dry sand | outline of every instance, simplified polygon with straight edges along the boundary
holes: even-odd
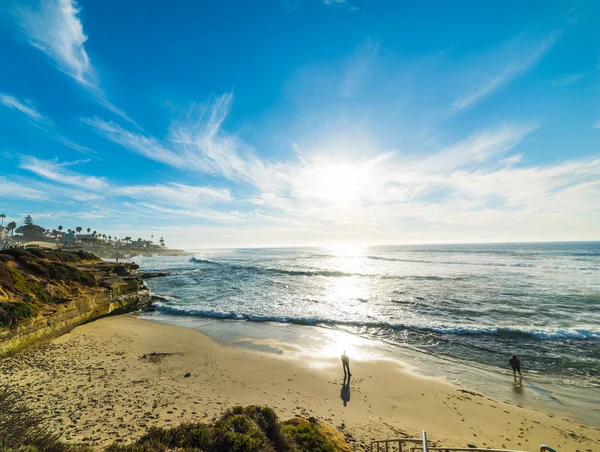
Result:
[[[353,361],[350,400],[345,407],[340,397],[343,373],[337,356],[314,363],[252,350],[222,345],[196,330],[155,323],[129,316],[116,316],[102,319],[82,326],[39,349],[0,361],[0,378],[11,386],[20,388],[33,405],[47,414],[56,430],[69,442],[88,442],[100,447],[116,441],[130,442],[144,433],[149,427],[174,425],[182,421],[209,421],[233,405],[264,404],[274,407],[281,419],[315,416],[338,428],[356,450],[365,450],[371,440],[418,435],[425,429],[433,442],[450,446],[502,447],[534,451],[543,443],[562,451],[600,451],[600,429],[596,426],[585,426],[576,421],[539,410],[513,405],[459,389],[439,379],[424,378],[406,371],[401,365],[387,361]],[[167,354],[154,358],[147,358],[152,351]]]

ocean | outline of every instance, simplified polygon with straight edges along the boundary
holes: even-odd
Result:
[[[149,280],[150,289],[165,300],[156,303],[154,317],[175,318],[208,318],[231,322],[291,324],[337,330],[392,347],[404,348],[471,366],[507,372],[510,354],[520,357],[525,374],[572,388],[600,389],[600,242],[576,243],[436,245],[365,247],[207,250],[188,256],[138,258],[143,270],[168,271],[172,276]]]

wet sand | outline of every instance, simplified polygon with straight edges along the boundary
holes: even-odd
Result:
[[[250,347],[226,346],[195,330],[156,323],[129,316],[115,316],[84,325],[36,350],[0,361],[0,378],[14,388],[19,388],[36,408],[44,412],[65,441],[86,442],[101,446],[116,442],[131,442],[152,426],[174,425],[183,421],[210,421],[233,405],[264,404],[274,407],[281,419],[314,416],[338,428],[356,450],[364,450],[371,440],[419,435],[425,429],[433,442],[449,446],[502,447],[534,451],[543,443],[562,451],[600,451],[600,428],[583,424],[560,414],[495,400],[477,392],[455,387],[441,379],[418,376],[396,361],[363,357],[351,361],[352,376],[349,390],[342,391],[343,374],[338,356],[322,356],[317,359],[298,359],[291,353],[269,353],[261,350],[258,340]],[[348,399],[345,407],[341,395]]]

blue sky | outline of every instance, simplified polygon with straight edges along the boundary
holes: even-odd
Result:
[[[291,0],[153,1],[111,0],[46,0],[3,2],[0,15],[0,124],[0,210],[17,223],[27,214],[46,227],[90,227],[111,236],[164,236],[169,245],[189,248],[247,246],[573,240],[600,240],[600,3],[592,1],[484,2],[341,0]]]

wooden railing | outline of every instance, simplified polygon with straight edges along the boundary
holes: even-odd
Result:
[[[428,447],[428,451],[447,452],[526,452],[519,450],[499,449],[477,448],[466,448],[444,447]],[[411,448],[411,452],[424,451],[423,446],[418,446],[420,447],[415,447]]]
[[[499,449],[479,448],[468,447],[466,448],[456,447],[428,446],[427,434],[424,430],[422,438],[408,438],[381,440],[371,442],[371,452],[447,452],[527,452],[520,450]],[[540,452],[558,452],[550,447],[542,444],[539,449]]]
[[[398,452],[409,451],[405,448],[403,446],[408,443],[416,443],[423,444],[423,440],[420,438],[402,438],[400,439],[393,439],[374,441],[371,444],[371,452]]]

